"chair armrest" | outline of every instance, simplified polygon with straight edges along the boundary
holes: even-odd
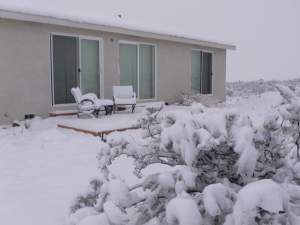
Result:
[[[95,103],[92,99],[86,98],[87,99],[83,99],[80,101],[80,105],[84,105],[86,103],[91,103],[93,106]]]

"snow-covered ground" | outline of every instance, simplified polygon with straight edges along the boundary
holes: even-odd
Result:
[[[69,206],[75,195],[83,189],[91,177],[97,174],[97,166],[96,155],[99,150],[100,140],[92,136],[84,135],[69,131],[65,131],[51,126],[43,129],[25,130],[16,129],[0,130],[0,220],[0,224],[11,225],[23,224],[26,225],[59,225],[64,224],[65,218],[68,213]],[[52,121],[42,121],[43,125]]]
[[[141,116],[141,110],[134,114],[121,114],[97,120],[82,120],[66,118],[51,118],[43,120],[36,120],[33,124],[31,129],[15,128],[0,129],[0,224],[11,225],[64,225],[69,211],[70,205],[75,196],[86,188],[88,181],[99,173],[96,157],[102,143],[100,139],[95,137],[61,129],[56,127],[57,122],[73,123],[81,126],[87,126],[93,129],[104,129],[115,128],[119,123],[123,126],[133,123]],[[226,103],[218,107],[225,107],[229,110],[243,112],[253,118],[259,126],[268,111],[282,102],[282,97],[275,91],[263,93],[229,97]],[[119,157],[110,168],[112,172],[126,181],[131,185],[139,181],[133,174],[132,158]],[[145,170],[146,174],[168,169],[159,165]],[[185,110],[189,107],[177,106],[169,106],[166,110]],[[219,108],[211,108],[212,112]]]
[[[44,119],[45,120],[37,119],[32,123],[32,129],[27,129],[18,127],[14,128],[0,129],[0,220],[0,224],[11,225],[23,224],[26,225],[61,225],[65,223],[65,219],[69,212],[70,205],[75,196],[86,188],[88,181],[99,173],[96,158],[101,146],[101,139],[96,137],[62,129],[55,126],[59,124],[74,125],[80,128],[98,131],[127,127],[133,124],[141,115],[142,108],[138,108],[136,113],[121,113],[97,119],[78,119],[75,117],[60,117]],[[116,174],[124,178],[133,184],[138,181],[132,173],[132,160],[121,158],[113,165],[112,170]],[[168,110],[175,109],[183,109],[186,107],[178,106],[171,106]]]

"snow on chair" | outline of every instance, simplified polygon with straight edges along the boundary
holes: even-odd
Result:
[[[136,95],[134,91],[132,86],[113,86],[113,95],[114,107],[114,111],[115,111],[117,106],[127,105],[131,105],[132,109],[132,113],[134,112],[136,104]]]
[[[86,115],[93,118],[98,116],[99,110],[101,106],[99,103],[97,96],[93,93],[89,93],[82,95],[81,91],[79,87],[77,87],[71,89],[71,92],[74,97],[77,104],[78,112],[77,114],[79,118],[80,117],[84,115]]]

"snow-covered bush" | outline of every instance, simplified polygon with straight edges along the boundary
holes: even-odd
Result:
[[[144,115],[140,118],[138,122],[140,127],[144,130],[144,136],[146,137],[150,137],[154,138],[155,136],[161,132],[160,123],[160,113],[162,110],[164,105],[162,103],[160,104],[154,104],[147,106],[146,106]]]
[[[300,122],[300,98],[290,89],[283,86],[275,86],[286,101],[267,115],[262,126],[255,127],[250,117],[224,109],[215,110],[207,108],[200,104],[194,104],[189,111],[172,111],[161,114],[162,106],[152,107],[147,108],[145,114],[140,121],[142,131],[141,137],[134,137],[127,132],[117,132],[109,135],[98,156],[101,177],[92,181],[88,192],[78,197],[71,208],[70,224],[74,225],[93,224],[108,224],[112,225],[131,224],[140,225],[144,224],[167,225],[222,225],[286,224],[293,225],[299,224],[300,218],[300,178],[299,150]],[[129,186],[123,181],[113,176],[108,168],[119,155],[126,155],[135,159],[135,174],[141,178],[139,183],[133,186]],[[154,163],[168,165],[172,170],[142,177],[143,169]]]
[[[225,225],[238,225],[267,224],[273,225],[278,224],[288,224],[288,216],[286,212],[288,212],[289,197],[286,191],[282,188],[280,184],[276,183],[271,180],[266,179],[258,181],[249,184],[242,188],[237,195],[237,200],[234,206],[233,211],[226,219]]]
[[[214,106],[218,105],[221,101],[216,98],[215,98],[212,96],[203,95],[199,94],[191,93],[186,93],[182,92],[177,98],[177,103],[181,105],[188,106],[190,106],[195,103],[201,103],[206,106]]]
[[[279,111],[281,115],[282,119],[282,134],[285,138],[286,145],[288,149],[288,154],[287,158],[290,160],[287,160],[288,165],[292,170],[294,176],[298,179],[300,178],[300,161],[299,163],[300,157],[300,98],[292,90],[285,86],[277,85],[276,87],[277,89],[285,100],[285,102],[279,107]]]
[[[198,209],[198,207],[194,200],[188,195],[184,193],[180,196],[178,196],[174,198],[170,201],[169,202],[166,207],[166,218],[167,222],[171,225],[182,224],[197,225],[202,224],[202,217]]]

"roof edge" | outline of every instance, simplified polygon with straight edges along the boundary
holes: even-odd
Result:
[[[166,34],[150,31],[136,29],[126,28],[119,26],[99,24],[86,22],[77,21],[69,19],[63,18],[57,18],[50,16],[46,16],[27,13],[13,11],[0,9],[0,18],[31,22],[35,22],[39,23],[71,27],[76,28],[88,29],[92,30],[96,30],[113,33],[129,35],[168,41],[190,44],[222,49],[236,50],[236,45],[230,44],[205,40],[169,34]]]

